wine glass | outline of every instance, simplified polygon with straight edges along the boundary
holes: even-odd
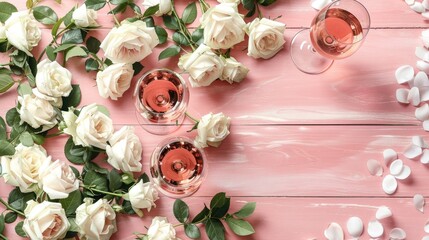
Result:
[[[295,35],[291,42],[291,56],[293,61],[297,68],[303,72],[311,74],[318,74],[327,70],[332,64],[334,60],[348,57],[358,50],[368,33],[370,26],[370,16],[366,8],[359,2],[355,0],[336,0],[322,9],[312,21],[311,28],[302,30]]]
[[[172,137],[161,142],[154,150],[151,156],[150,169],[152,180],[159,191],[168,197],[179,198],[185,197],[190,195],[197,191],[203,180],[207,172],[207,167],[208,167],[204,151],[194,145],[192,140],[186,137]]]
[[[177,73],[171,70],[162,68],[163,69],[154,69],[144,74],[138,81],[133,96],[136,109],[136,113],[138,121],[145,130],[153,134],[163,135],[168,134],[178,129],[181,125],[184,119],[187,106],[189,99],[189,90],[184,79]]]

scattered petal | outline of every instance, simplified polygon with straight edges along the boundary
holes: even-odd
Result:
[[[424,102],[429,100],[429,87],[427,87],[421,86],[423,87],[419,87],[420,97],[420,101],[423,102]]]
[[[424,122],[423,120],[423,128],[425,131],[429,131],[429,120],[425,120]]]
[[[418,60],[416,63],[416,67],[420,70],[425,72],[425,73],[429,74],[429,63],[426,62],[421,60]],[[427,15],[428,20],[429,18],[429,12],[426,12],[422,14],[423,16]]]
[[[375,238],[377,238],[383,235],[384,231],[384,229],[381,223],[377,220],[373,220],[368,223],[368,230],[367,230],[370,237]]]
[[[421,36],[421,41],[422,39],[423,45],[427,48],[429,48],[429,36]]]
[[[412,138],[412,142],[413,144],[422,148],[428,148],[428,145],[421,136],[413,136]]]
[[[411,9],[418,13],[422,13],[425,12],[425,9],[422,3],[420,2],[414,2],[414,4],[410,6]]]
[[[424,30],[421,32],[421,36],[424,37],[429,37],[429,30]]]
[[[377,160],[371,159],[367,161],[367,167],[370,174],[374,176],[382,176],[383,172],[383,169],[381,165]]]
[[[389,168],[390,172],[393,176],[395,176],[399,175],[402,171],[404,167],[403,161],[399,159],[398,159],[394,161],[393,161]]]
[[[428,164],[429,162],[429,151],[428,149],[424,149],[420,159],[420,162],[423,164]]]
[[[389,166],[392,161],[398,159],[398,156],[396,151],[392,149],[386,149],[383,151],[383,155],[384,161],[386,166]],[[429,106],[428,109],[429,111]],[[429,119],[429,116],[428,117]]]
[[[425,49],[427,48],[421,47],[416,47],[415,54],[417,57],[424,61],[429,62],[429,50]],[[424,71],[423,69],[422,71]]]
[[[343,230],[339,224],[334,222],[332,222],[324,232],[324,236],[329,240],[342,240],[344,239],[344,235]]]
[[[407,100],[415,106],[417,106],[419,105],[421,101],[420,97],[420,93],[419,88],[415,87],[414,87],[410,89],[407,98]]]
[[[423,213],[424,211],[425,200],[423,196],[424,195],[419,194],[415,194],[417,195],[414,195],[413,199],[413,203],[416,209],[421,212]]]
[[[397,179],[402,180],[406,179],[410,176],[411,172],[411,170],[409,166],[404,165],[403,169],[402,170],[399,174],[395,176]]]
[[[425,236],[421,239],[424,240],[429,240],[429,236]]]
[[[429,19],[429,12],[425,12],[421,13],[421,14],[424,18]]]
[[[427,233],[429,233],[429,221],[427,222],[426,223],[424,227],[424,231]]]
[[[376,219],[381,220],[392,216],[392,213],[389,207],[385,206],[382,206],[378,208],[376,212]]]
[[[414,78],[414,85],[412,86],[421,87],[428,87],[429,85],[429,79],[426,73],[422,71],[419,71]],[[428,39],[429,41],[429,36]]]
[[[352,217],[348,219],[347,224],[347,229],[349,234],[354,238],[358,238],[362,235],[363,231],[363,224],[362,220],[358,217]]]
[[[391,195],[389,194],[393,194],[397,189],[397,181],[395,177],[391,175],[386,175],[383,180],[382,183],[382,187],[385,193]]]
[[[429,0],[423,0],[422,3],[423,7],[428,10],[429,10]]]
[[[410,159],[413,159],[421,155],[422,153],[422,148],[416,145],[412,144],[411,144],[404,150],[403,155],[406,157]],[[424,123],[426,122],[425,120]]]
[[[391,230],[389,236],[390,238],[388,239],[393,240],[402,240],[406,239],[406,234],[404,230],[400,228],[395,228]]]
[[[410,6],[414,4],[415,0],[405,0],[406,3]]]
[[[311,7],[312,7],[317,10],[320,10],[327,5],[333,1],[331,0],[311,0]]]
[[[398,83],[401,84],[406,83],[414,79],[414,69],[412,66],[408,65],[405,65],[400,67],[395,71],[395,76]]]
[[[424,121],[429,119],[429,105],[426,103],[423,104],[423,105],[418,108],[416,108],[415,113],[416,118],[421,121]]]
[[[408,98],[409,93],[409,89],[401,88],[402,89],[397,89],[396,94],[397,101],[401,103],[407,104],[409,103]]]

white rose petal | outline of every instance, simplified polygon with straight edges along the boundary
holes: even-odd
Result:
[[[40,92],[37,88],[33,88],[32,91],[32,92],[37,98],[42,99],[47,101],[53,106],[59,108],[61,108],[63,103],[62,98],[63,97],[52,97],[44,94]]]
[[[402,89],[397,89],[396,92],[396,98],[399,103],[401,103],[408,104],[409,102],[408,98],[409,94],[409,89],[401,88]]]
[[[427,74],[429,74],[429,63],[426,62],[422,60],[418,60],[416,63],[416,67],[421,71],[423,71]],[[427,12],[428,16],[429,19],[429,12]]]
[[[401,172],[397,175],[394,177],[400,180],[402,180],[406,179],[410,176],[411,172],[411,168],[408,166],[404,165],[404,166]]]
[[[79,181],[76,177],[70,166],[59,160],[54,161],[56,162],[49,163],[46,167],[39,169],[39,176],[41,180],[39,181],[39,185],[48,195],[50,199],[63,199],[68,197],[70,193],[78,189],[79,187]]]
[[[397,189],[397,182],[395,177],[391,175],[386,175],[384,178],[382,183],[382,187],[385,193],[391,195],[389,194],[393,194]]]
[[[166,14],[170,14],[172,10],[172,7],[171,0],[144,0],[142,4],[145,8],[146,9],[153,6],[158,5],[159,5],[159,10],[153,15],[157,16],[161,16]]]
[[[409,159],[413,159],[421,155],[422,153],[422,148],[416,145],[412,144],[411,144],[404,150],[403,155]]]
[[[129,89],[134,72],[131,64],[123,63],[117,63],[109,66],[105,69],[97,73],[96,79],[98,91],[100,95],[105,98],[109,97],[114,100],[116,100],[123,95],[124,92]]]
[[[422,154],[420,158],[420,162],[423,164],[428,164],[429,162],[429,151],[428,149],[424,149]]]
[[[37,74],[35,78],[37,88],[39,92],[48,96],[56,98],[69,96],[69,95],[72,90],[71,79],[72,81],[72,75],[70,71],[60,65],[56,61],[52,62],[48,59],[45,59],[37,65]]]
[[[334,222],[332,222],[324,232],[324,236],[329,240],[342,240],[344,239],[344,235],[343,230],[339,224]]]
[[[222,75],[219,79],[224,80],[231,84],[234,82],[240,82],[246,77],[248,72],[249,72],[249,69],[241,63],[236,60],[235,58],[231,57],[225,59],[225,65],[223,69]]]
[[[147,232],[148,238],[151,240],[175,240],[176,238],[176,232],[172,224],[168,222],[167,218],[165,217],[156,217],[152,219],[152,222]]]
[[[419,211],[423,213],[424,211],[425,200],[423,195],[419,194],[415,194],[413,198],[413,203],[415,208]]]
[[[140,141],[138,137],[134,132],[134,128],[125,126],[116,132],[110,137],[109,141],[109,145],[106,146],[106,152],[108,156],[107,162],[111,165],[116,169],[125,172],[140,172],[142,167],[141,160],[142,156],[142,146]]]
[[[384,231],[383,225],[377,220],[373,220],[368,223],[368,227],[367,231],[370,237],[375,238],[377,238],[383,235]]]
[[[392,213],[389,207],[385,206],[382,206],[378,208],[376,212],[376,218],[377,220],[381,220],[392,216]]]
[[[428,145],[425,141],[421,136],[413,136],[412,138],[412,142],[413,144],[422,148],[427,148],[429,147]]]
[[[27,94],[23,96],[18,96],[18,101],[21,105],[21,107],[18,111],[21,119],[20,125],[24,122],[28,123],[32,127],[36,129],[42,127],[41,133],[42,132],[52,128],[57,124],[56,113],[52,105],[47,101],[43,99],[37,97],[33,94]]]
[[[386,166],[389,166],[391,162],[399,158],[398,157],[398,156],[396,151],[392,149],[386,149],[383,151],[383,155],[384,161]]]
[[[429,105],[426,103],[423,104],[423,105],[418,108],[416,108],[415,113],[416,118],[421,121],[429,120]]]
[[[391,174],[394,176],[395,176],[399,174],[400,174],[404,167],[403,161],[399,159],[396,160],[391,163],[391,164],[389,169]]]
[[[284,38],[285,24],[279,22],[264,18],[261,19],[257,18],[252,21],[252,22],[247,24],[247,31],[249,36],[248,47],[248,55],[255,58],[259,58],[268,59],[272,57],[283,48],[285,42]]]
[[[201,118],[199,122],[197,130],[198,134],[194,140],[194,144],[198,147],[202,148],[210,146],[218,147],[221,143],[229,134],[229,130],[231,119],[222,113],[213,114],[209,113]]]
[[[395,76],[398,83],[401,84],[409,82],[414,79],[414,69],[412,66],[408,65],[406,65],[399,67],[395,72]]]
[[[154,183],[149,182],[145,183],[141,180],[136,184],[129,190],[128,197],[134,210],[139,216],[143,216],[143,212],[140,210],[145,209],[149,210],[150,211],[152,207],[156,207],[155,201],[159,199],[158,194],[153,184]]]
[[[347,224],[347,229],[349,234],[354,238],[358,238],[362,235],[363,231],[363,224],[362,220],[358,217],[352,217],[348,219]]]
[[[382,176],[383,172],[383,169],[381,165],[378,161],[374,159],[371,159],[367,161],[367,167],[370,174],[374,176]]]
[[[31,11],[25,10],[26,11],[13,12],[10,17],[6,20],[5,25],[5,34],[7,37],[9,43],[18,49],[24,52],[29,56],[33,56],[30,51],[38,44],[41,39],[41,31]]]
[[[429,85],[429,79],[426,73],[422,71],[419,71],[414,78],[413,82],[413,86],[419,87],[428,87]]]
[[[391,230],[389,236],[391,240],[402,240],[406,239],[406,233],[403,229],[399,228],[395,228]]]
[[[73,11],[72,18],[73,19],[76,26],[83,28],[91,27],[95,27],[99,26],[96,20],[98,17],[97,11],[96,11],[92,9],[87,9],[86,4],[84,3],[78,8]]]

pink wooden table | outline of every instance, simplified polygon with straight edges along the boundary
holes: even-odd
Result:
[[[323,232],[330,222],[337,222],[345,229],[347,218],[354,216],[361,217],[365,224],[365,232],[362,239],[370,238],[366,232],[367,223],[375,217],[376,207],[386,205],[392,209],[393,218],[382,221],[386,231],[382,238],[387,240],[390,229],[400,227],[406,231],[409,239],[421,239],[425,234],[423,228],[428,218],[427,213],[422,214],[413,208],[412,199],[417,192],[429,198],[429,168],[416,161],[405,160],[412,170],[412,175],[406,182],[399,182],[398,192],[388,197],[381,189],[382,178],[371,176],[366,169],[367,160],[373,158],[382,162],[382,150],[389,148],[396,149],[402,158],[402,152],[411,141],[411,136],[420,135],[429,141],[429,136],[414,116],[414,107],[399,104],[395,98],[395,90],[400,87],[396,82],[394,72],[398,66],[406,64],[415,65],[414,48],[423,45],[419,39],[421,31],[429,25],[420,15],[414,12],[401,0],[380,1],[362,0],[372,16],[372,28],[362,48],[352,57],[335,63],[330,70],[320,75],[306,75],[296,69],[290,58],[288,45],[294,34],[304,27],[308,27],[316,11],[311,8],[308,0],[279,0],[272,7],[263,10],[265,16],[275,17],[282,15],[279,20],[287,24],[285,35],[287,46],[274,59],[266,61],[250,59],[240,47],[235,48],[235,56],[251,69],[247,79],[240,84],[230,85],[225,82],[219,82],[209,87],[192,89],[189,110],[193,115],[200,116],[209,112],[223,112],[232,117],[231,135],[220,147],[207,149],[210,170],[207,179],[196,194],[185,199],[196,213],[215,192],[224,191],[232,198],[232,205],[236,210],[247,201],[257,201],[256,213],[250,219],[257,233],[252,236],[240,238],[228,233],[227,239],[324,239]],[[124,125],[135,125],[144,147],[143,166],[147,173],[151,151],[164,137],[151,135],[140,128],[135,118],[130,89],[119,101],[106,100],[98,96],[93,74],[83,72],[83,62],[77,59],[67,65],[73,74],[74,82],[80,84],[83,91],[82,106],[94,102],[108,107],[117,129]],[[156,209],[142,219],[135,217],[118,217],[119,230],[112,239],[132,239],[134,231],[144,232],[153,216],[164,215],[173,221],[172,209],[173,199],[161,196]],[[176,59],[157,61],[157,55],[162,49],[158,48],[155,53],[142,61],[146,71],[155,67],[167,67],[177,70]],[[66,137],[46,143],[47,151],[55,158],[65,159],[63,152]],[[0,115],[4,116],[7,110],[15,105],[16,91],[11,91],[1,96]],[[51,1],[42,1],[42,4],[51,6],[61,16],[75,4],[83,1],[64,0],[61,6]],[[95,35],[101,40],[113,25],[112,18],[105,13],[100,15],[99,21],[103,27]],[[0,197],[6,198],[11,188],[0,181]],[[173,135],[194,135],[185,132],[192,126],[190,121]],[[40,46],[45,46],[49,41],[49,29],[43,29],[45,36]],[[11,239],[18,239],[10,227],[5,233]],[[12,1],[20,9],[24,9],[25,1]],[[190,1],[175,1],[184,6]],[[183,232],[179,231],[179,237],[186,239]]]

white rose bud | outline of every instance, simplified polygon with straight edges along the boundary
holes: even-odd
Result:
[[[134,72],[131,64],[125,63],[117,63],[109,66],[105,69],[97,73],[96,79],[98,91],[100,95],[104,98],[110,97],[111,99],[116,100],[123,95],[124,92],[129,89]]]
[[[67,112],[63,112],[64,122],[66,124],[66,128],[64,129],[64,133],[71,135],[75,144],[77,145],[81,145],[85,147],[92,146],[97,147],[101,149],[106,149],[107,142],[113,133],[114,130],[112,120],[105,114],[99,111],[96,104],[92,104],[86,106],[82,108],[78,117],[74,114],[72,109]]]
[[[32,239],[49,240],[63,239],[67,232],[70,227],[70,223],[67,219],[65,212],[60,203],[57,203],[45,201],[41,203],[36,202],[33,200],[27,201],[27,206],[25,210],[24,209],[25,218],[23,226],[23,229],[28,236]]]
[[[179,60],[178,66],[189,74],[189,80],[192,87],[209,86],[212,82],[221,77],[223,71],[224,65],[224,60],[212,51],[207,45],[201,44],[193,53],[187,54],[182,56]]]
[[[284,38],[285,24],[279,22],[264,18],[261,19],[257,18],[247,25],[247,31],[249,36],[248,47],[248,55],[255,58],[259,58],[268,59],[274,56],[278,52],[282,49],[285,42]]]
[[[104,50],[105,56],[115,63],[130,63],[139,62],[147,56],[152,53],[152,49],[160,42],[153,26],[148,28],[145,22],[138,20],[134,22],[123,21],[121,25],[112,29],[101,43],[100,48]]]
[[[150,211],[152,207],[156,207],[155,203],[154,203],[158,198],[159,200],[158,193],[154,187],[153,183],[149,182],[143,183],[143,180],[141,180],[130,189],[128,194],[124,197],[128,199],[131,203],[131,205],[134,211],[141,217],[143,216],[143,213],[141,209],[146,209]]]
[[[24,122],[28,123],[32,127],[36,129],[42,126],[41,132],[45,131],[52,128],[57,124],[56,113],[53,107],[49,101],[39,98],[33,94],[27,94],[23,96],[18,96],[18,101],[21,105],[21,107],[18,111],[21,119],[20,125]]]
[[[97,27],[99,26],[96,20],[98,16],[96,11],[92,9],[87,9],[87,8],[85,3],[78,8],[73,11],[72,18],[73,19],[76,26],[83,28],[92,27]]]
[[[29,52],[38,44],[41,39],[41,31],[36,20],[31,12],[27,10],[23,11],[17,12],[12,13],[10,17],[6,20],[5,25],[5,33],[7,37],[9,43],[18,49],[24,52],[30,56],[34,56]]]
[[[249,72],[249,69],[241,63],[236,60],[235,58],[231,57],[225,59],[225,65],[222,73],[221,80],[224,80],[231,84],[234,82],[240,82],[246,77],[248,72]]]
[[[99,199],[97,202],[93,203],[93,199],[87,198],[84,199],[84,203],[79,206],[76,211],[76,217],[75,221],[79,228],[78,234],[81,239],[94,240],[106,240],[110,239],[111,235],[117,231],[116,222],[116,215],[113,209],[107,201],[106,199]]]
[[[214,49],[228,49],[232,47],[236,44],[242,42],[244,39],[245,33],[244,29],[246,25],[242,17],[238,12],[237,8],[237,4],[233,3],[222,3],[211,8],[201,16],[201,24],[204,29],[204,44]]]
[[[111,165],[116,169],[125,172],[140,172],[142,167],[141,160],[142,156],[142,146],[139,138],[134,132],[134,128],[132,127],[124,126],[118,131],[113,134],[109,140],[109,145],[106,146],[106,152],[108,157],[107,162]]]
[[[79,182],[71,168],[66,163],[59,160],[54,161],[56,162],[49,162],[49,164],[44,164],[39,170],[39,175],[40,179],[39,183],[39,187],[43,189],[43,191],[47,193],[50,199],[63,199],[68,197],[70,193],[78,189],[79,187]]]
[[[69,96],[70,92],[72,91],[72,87],[71,83],[72,79],[72,75],[70,71],[60,65],[57,61],[52,62],[48,59],[45,59],[37,65],[37,74],[35,78],[37,88],[39,92],[48,96],[56,98]]]
[[[38,183],[40,179],[39,174],[39,170],[41,166],[47,163],[51,162],[51,158],[47,156],[47,152],[42,146],[38,145],[34,145],[30,147],[27,147],[21,144],[19,144],[15,149],[16,151],[14,155],[9,157],[5,156],[0,157],[1,161],[2,170],[2,174],[5,182],[11,185],[19,187],[21,192],[32,192],[37,190]]]
[[[156,217],[152,219],[152,222],[149,228],[147,233],[148,237],[149,240],[175,240],[176,238],[176,232],[172,224],[168,222],[167,218],[165,217]]]
[[[161,16],[166,14],[170,14],[172,10],[172,7],[171,0],[144,0],[142,4],[145,8],[146,9],[153,6],[158,5],[159,5],[159,10],[153,15],[157,16]]]
[[[218,147],[221,143],[229,134],[229,130],[231,119],[223,114],[224,113],[220,113],[214,114],[210,113],[203,116],[199,122],[197,127],[198,134],[195,139],[194,144],[198,147],[203,148],[209,146]]]

